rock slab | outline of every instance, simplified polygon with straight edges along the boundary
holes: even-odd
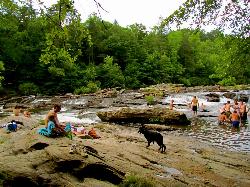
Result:
[[[132,108],[126,107],[118,110],[108,111],[101,111],[97,112],[97,116],[103,121],[105,122],[124,123],[152,123],[156,124],[173,125],[189,125],[190,123],[185,114],[177,111],[171,110],[165,108],[153,107],[155,108],[150,107],[144,108]]]

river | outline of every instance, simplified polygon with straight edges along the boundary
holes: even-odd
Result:
[[[230,124],[224,125],[218,125],[217,118],[220,109],[228,100],[233,104],[233,100],[225,98],[222,94],[224,92],[213,92],[220,96],[220,102],[208,102],[206,96],[210,92],[191,92],[189,93],[181,93],[173,94],[169,95],[163,99],[158,105],[161,107],[168,107],[168,103],[173,99],[174,100],[175,110],[185,113],[192,122],[190,126],[184,128],[180,128],[176,131],[177,135],[191,136],[199,140],[213,145],[224,149],[228,149],[234,151],[246,152],[250,152],[250,117],[248,114],[248,121],[238,129],[232,128]],[[102,109],[96,108],[86,108],[81,110],[73,109],[69,106],[80,105],[85,106],[87,102],[87,98],[85,97],[74,99],[68,99],[62,102],[62,110],[58,115],[59,121],[64,122],[70,122],[76,124],[85,125],[102,122],[95,113],[99,110],[112,110],[113,106],[114,98],[105,98],[102,103],[107,107]],[[191,102],[193,95],[197,96],[200,104],[203,103],[209,112],[204,112],[198,111],[198,116],[193,118],[191,109],[187,105]],[[147,107],[145,99],[137,100],[137,102],[135,98],[133,102],[128,102],[130,107]],[[47,111],[42,111],[31,116],[35,117],[39,119],[44,119]],[[131,94],[139,94],[135,92],[133,93],[124,93],[116,99],[129,98]],[[238,92],[234,92],[237,94],[243,94],[250,95],[250,90],[245,90]],[[35,103],[44,101],[49,102],[49,99],[36,99],[31,102]],[[247,104],[249,107],[249,100]]]

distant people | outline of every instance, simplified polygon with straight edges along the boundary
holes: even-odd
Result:
[[[197,116],[197,112],[198,108],[199,105],[198,100],[196,96],[194,96],[191,102],[192,112],[193,110],[193,116]]]
[[[225,112],[225,108],[226,102],[219,110],[220,115],[222,112]]]
[[[201,106],[200,109],[201,107],[201,112],[209,112],[206,108],[206,106],[202,103],[201,102]]]
[[[231,106],[230,101],[227,101],[227,102],[224,107],[226,107],[224,109],[228,118],[229,118],[229,117],[231,114]]]
[[[14,117],[15,116],[19,116],[19,115],[21,111],[21,109],[17,104],[13,110]]]
[[[30,118],[31,117],[31,113],[28,111],[24,111],[23,114],[24,116]]]
[[[169,105],[169,109],[172,110],[173,110],[174,106],[174,100],[171,100]]]
[[[234,102],[233,109],[237,111],[238,114],[240,114],[240,106],[237,99],[235,99]]]
[[[218,117],[218,123],[221,124],[225,124],[223,123],[228,122],[228,119],[224,110]]]
[[[246,104],[242,101],[240,101],[239,109],[240,119],[241,117],[241,122],[244,121],[248,120],[247,119],[247,108]]]
[[[240,123],[240,117],[236,110],[235,109],[231,115],[230,114],[230,119],[232,123],[232,126],[236,128],[238,128]]]

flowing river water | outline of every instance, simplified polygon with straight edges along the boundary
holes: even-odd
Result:
[[[172,99],[174,100],[175,110],[185,113],[192,122],[190,126],[181,128],[175,132],[180,135],[191,136],[205,142],[224,149],[228,149],[234,151],[246,152],[250,152],[250,117],[248,114],[248,121],[237,129],[232,128],[230,124],[222,125],[218,125],[217,117],[219,113],[219,109],[229,100],[233,104],[233,100],[224,97],[222,92],[215,93],[220,96],[220,102],[208,102],[206,95],[210,92],[191,92],[189,93],[183,93],[173,94],[166,97],[162,100],[161,104],[157,104],[161,107],[168,107],[168,105]],[[69,99],[63,102],[62,105],[63,106],[61,111],[58,115],[59,121],[64,122],[70,122],[76,124],[84,124],[84,125],[96,123],[101,122],[101,121],[96,114],[96,112],[101,109],[93,108],[86,108],[82,110],[73,109],[68,106],[76,105],[80,105],[84,106],[87,102],[86,98],[82,97],[77,99]],[[197,96],[200,104],[203,103],[208,111],[209,112],[204,112],[198,111],[198,117],[192,117],[192,112],[188,105],[191,101],[194,95]],[[39,119],[44,119],[47,111],[45,111],[32,115]],[[135,101],[136,106],[130,103],[131,107],[147,107],[146,102],[142,102],[139,104]],[[250,95],[250,90],[243,91],[237,92],[237,94],[243,94]],[[40,102],[46,100],[40,100],[36,99],[32,101],[33,103]],[[113,108],[110,106],[101,110],[109,110]],[[112,98],[106,101],[113,103]],[[123,97],[128,97],[125,93]],[[250,102],[248,101],[247,105],[249,106]],[[47,99],[46,102],[50,102]]]
[[[169,103],[173,99],[175,104],[177,105],[175,109],[183,112],[190,118],[192,122],[190,126],[182,130],[183,134],[197,138],[201,141],[208,142],[215,146],[235,151],[250,152],[250,117],[248,114],[248,119],[245,123],[241,125],[239,129],[232,128],[231,124],[218,125],[218,118],[219,110],[228,100],[232,105],[234,100],[223,97],[221,92],[215,93],[220,95],[220,102],[208,102],[206,96],[209,92],[203,92],[201,93],[185,93],[172,95],[167,97],[163,102]],[[187,105],[191,101],[193,96],[197,96],[199,100],[199,104],[203,103],[208,111],[209,112],[204,112],[198,111],[198,117],[192,119],[192,113],[191,109],[182,105]],[[245,90],[238,93],[239,94],[245,94],[249,96],[250,92],[249,90]],[[247,104],[249,108],[249,100]]]

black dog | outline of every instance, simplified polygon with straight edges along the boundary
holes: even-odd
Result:
[[[166,148],[166,147],[163,143],[163,137],[160,133],[153,131],[149,130],[144,126],[142,126],[140,127],[138,132],[144,134],[144,135],[148,142],[148,146],[146,147],[149,147],[151,142],[155,143],[154,142],[155,140],[160,147],[159,150],[161,150],[161,152],[165,152]]]

